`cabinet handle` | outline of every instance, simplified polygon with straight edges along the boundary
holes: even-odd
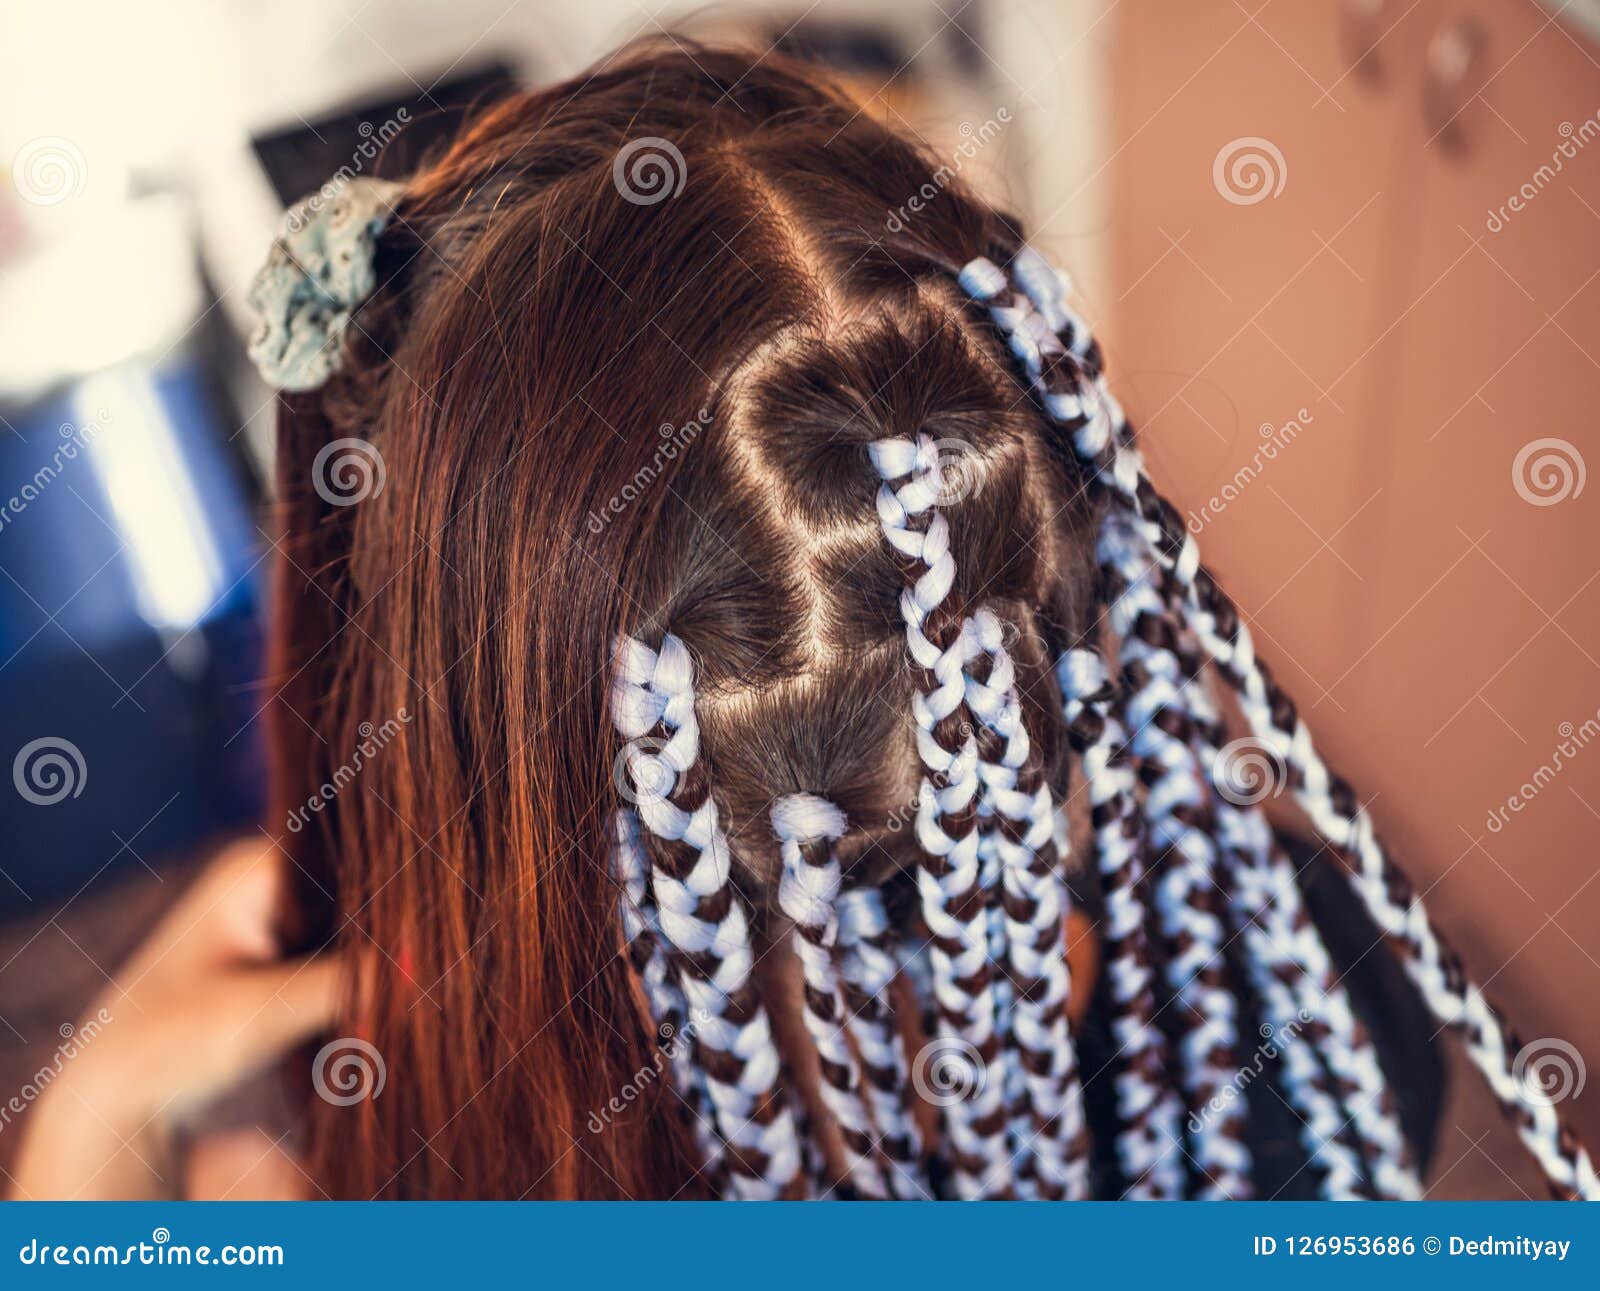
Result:
[[[1436,32],[1426,50],[1422,106],[1424,122],[1429,132],[1429,141],[1448,153],[1462,155],[1468,150],[1469,141],[1463,117],[1466,107],[1482,88],[1484,58],[1487,41],[1483,28],[1471,17],[1459,17]]]

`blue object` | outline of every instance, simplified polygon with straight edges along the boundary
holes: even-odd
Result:
[[[16,433],[0,434],[0,839],[0,916],[50,909],[39,903],[141,863],[155,868],[162,857],[259,818],[263,762],[256,723],[261,646],[262,552],[242,465],[225,438],[225,421],[197,363],[181,354],[159,368],[132,363],[86,378],[10,423]]]

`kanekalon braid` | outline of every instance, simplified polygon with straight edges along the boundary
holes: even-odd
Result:
[[[1355,1145],[1369,1164],[1378,1197],[1414,1200],[1421,1192],[1394,1100],[1365,1029],[1354,1015],[1319,934],[1306,911],[1292,868],[1258,806],[1241,807],[1218,788],[1218,755],[1228,739],[1202,674],[1203,661],[1182,613],[1183,590],[1153,559],[1143,535],[1114,515],[1107,520],[1108,538],[1121,553],[1125,580],[1150,579],[1162,588],[1162,610],[1141,590],[1145,612],[1162,640],[1171,642],[1181,676],[1176,698],[1189,725],[1205,817],[1203,833],[1219,843],[1227,897],[1246,937],[1245,966],[1260,997],[1270,990],[1282,1019],[1274,1024],[1276,1037],[1290,1024],[1295,1050],[1285,1055],[1285,1077],[1291,1103],[1316,1105],[1313,1111],[1300,1108],[1312,1124],[1342,1127],[1331,1139],[1324,1129],[1325,1184],[1331,1195],[1343,1195],[1350,1176],[1349,1144]],[[1082,345],[1089,333],[1064,302],[1065,286],[1041,258],[1026,254],[1020,275],[1030,298],[1044,303]],[[1328,1102],[1337,1116],[1338,1103],[1326,1082],[1329,1071],[1339,1083],[1339,1094],[1351,1114],[1328,1122]],[[1132,431],[1123,419],[1112,427],[1118,445],[1132,449]],[[1301,1038],[1314,1040],[1315,1058]],[[1292,996],[1277,998],[1286,982]]]
[[[1144,810],[1152,848],[1164,855],[1155,870],[1154,903],[1161,932],[1168,945],[1167,972],[1178,1032],[1178,1074],[1189,1106],[1190,1154],[1199,1177],[1197,1195],[1203,1199],[1246,1199],[1251,1193],[1251,1158],[1246,1141],[1245,1104],[1229,1087],[1239,1072],[1237,1007],[1223,953],[1227,935],[1218,914],[1217,847],[1202,818],[1204,773],[1192,748],[1190,726],[1179,701],[1180,670],[1160,600],[1148,572],[1129,561],[1112,515],[1099,542],[1101,562],[1117,583],[1109,609],[1110,624],[1121,640],[1121,662],[1125,676],[1139,679],[1127,700],[1132,751],[1141,758],[1147,784]]]
[[[921,1160],[922,1143],[911,1105],[910,1069],[891,994],[897,972],[895,945],[880,889],[856,886],[840,893],[836,906],[838,921],[838,965],[847,1013],[847,1025],[860,1053],[867,1091],[886,1164],[891,1195],[900,1200],[930,1200],[932,1195]]]
[[[979,762],[982,792],[997,823],[993,841],[1002,866],[1005,949],[1015,992],[1011,1018],[1011,1040],[1018,1049],[1022,1100],[1029,1115],[1017,1153],[1027,1147],[1029,1174],[1041,1198],[1073,1200],[1087,1198],[1089,1147],[1076,1054],[1069,1032],[1067,1010],[1070,982],[1063,941],[1068,900],[1065,882],[1056,864],[1056,808],[1027,731],[1000,620],[989,610],[979,609],[971,621],[979,648],[991,665],[986,679],[967,678],[968,707],[1001,745],[1001,756]]]
[[[1230,879],[1227,888],[1247,940],[1247,965],[1258,984],[1287,985],[1299,1030],[1291,1032],[1285,1062],[1289,1100],[1297,1105],[1298,1069],[1307,1038],[1322,1061],[1304,1069],[1318,1091],[1301,1097],[1314,1098],[1326,1089],[1322,1064],[1338,1085],[1329,1094],[1348,1109],[1338,1141],[1350,1140],[1370,1166],[1373,1186],[1381,1199],[1402,1200],[1419,1199],[1421,1190],[1394,1098],[1366,1029],[1354,1013],[1317,928],[1308,914],[1291,864],[1258,804],[1221,785],[1232,774],[1222,763],[1226,732],[1204,677],[1193,635],[1179,628],[1180,652],[1186,679],[1181,693],[1193,725],[1201,765],[1210,769],[1207,787]],[[1336,1189],[1336,1173],[1327,1156],[1338,1149],[1332,1142],[1323,1156],[1311,1155],[1327,1169],[1329,1194]],[[1274,1022],[1278,1036],[1284,1036],[1284,1022]]]
[[[668,633],[658,653],[634,638],[621,640],[612,705],[614,723],[628,744],[624,760],[636,797],[636,810],[650,838],[651,884],[661,930],[679,971],[679,984],[697,1026],[694,1041],[726,1153],[734,1194],[745,1199],[774,1199],[787,1193],[801,1177],[800,1140],[781,1083],[781,1061],[752,974],[753,956],[746,914],[730,883],[730,855],[699,754],[699,730],[694,708],[693,664],[681,640]]]
[[[1347,1117],[1321,1058],[1335,1044],[1303,964],[1294,957],[1292,940],[1279,941],[1291,910],[1268,865],[1273,835],[1258,808],[1252,816],[1215,791],[1206,769],[1198,775],[1204,797],[1204,828],[1218,840],[1218,871],[1233,926],[1242,943],[1244,969],[1261,1004],[1263,1039],[1257,1053],[1282,1057],[1281,1076],[1285,1097],[1300,1119],[1300,1133],[1308,1164],[1320,1176],[1320,1194],[1331,1201],[1372,1198],[1362,1155],[1358,1123],[1363,1107]],[[1212,725],[1216,716],[1181,631],[1169,618],[1165,628],[1176,637],[1184,678],[1178,697],[1186,715],[1199,768],[1212,768],[1219,750]]]
[[[976,741],[966,717],[964,669],[972,650],[971,634],[947,602],[955,578],[947,522],[936,506],[941,486],[937,452],[929,436],[917,440],[889,439],[871,443],[870,456],[881,480],[876,507],[886,539],[902,557],[907,583],[900,600],[909,651],[920,675],[913,706],[919,756],[925,770],[917,801],[916,835],[921,849],[917,880],[923,918],[932,937],[931,964],[944,1064],[970,1064],[970,1078],[942,1103],[951,1148],[953,1187],[960,1198],[1002,1195],[1011,1185],[1002,1069],[978,850]]]
[[[1203,569],[1199,580],[1212,589],[1190,603],[1197,634],[1237,693],[1251,730],[1289,767],[1292,792],[1325,842],[1355,859],[1352,883],[1375,922],[1400,948],[1402,962],[1438,1020],[1462,1033],[1468,1052],[1559,1196],[1600,1201],[1600,1178],[1590,1157],[1531,1077],[1519,1074],[1514,1061],[1520,1045],[1502,1017],[1467,974],[1460,957],[1439,935],[1409,881],[1388,857],[1352,787],[1323,763],[1291,699],[1278,687],[1265,666],[1256,662],[1248,628]],[[1213,608],[1195,609],[1208,600]]]
[[[844,1035],[845,1004],[832,955],[838,932],[837,902],[842,872],[831,845],[846,832],[845,815],[834,804],[815,795],[800,793],[781,797],[771,808],[771,822],[781,845],[783,867],[778,896],[779,909],[794,923],[794,946],[804,980],[802,1018],[820,1059],[821,1098],[838,1125],[845,1146],[848,1178],[860,1196],[877,1200],[888,1196],[888,1183],[875,1154],[876,1135],[871,1115],[862,1095],[863,1080],[859,1062]]]
[[[1278,1050],[1282,1058],[1282,1082],[1286,1099],[1301,1118],[1301,1140],[1310,1166],[1321,1173],[1321,1195],[1328,1200],[1359,1200],[1374,1197],[1375,1186],[1369,1186],[1360,1139],[1364,1107],[1352,1099],[1348,1114],[1331,1085],[1322,1060],[1330,1046],[1319,1043],[1315,1031],[1324,1015],[1298,984],[1307,978],[1287,948],[1277,940],[1282,910],[1271,871],[1262,864],[1258,841],[1247,837],[1256,827],[1267,828],[1265,820],[1230,812],[1224,801],[1216,808],[1230,908],[1243,945],[1245,968],[1261,1001],[1265,1042]]]
[[[1016,991],[1010,978],[1002,862],[998,839],[1000,823],[991,797],[980,790],[978,810],[980,885],[985,896],[985,930],[1004,1080],[1005,1102],[1009,1111],[1012,1160],[1019,1198],[1032,1200],[1035,1195],[1033,1169],[1033,1136],[1030,1130],[1026,1091],[1020,1057],[1013,1039],[1013,1011]],[[984,777],[985,748],[995,738],[980,731],[978,741],[980,782]]]
[[[1080,762],[1089,795],[1097,865],[1104,894],[1105,918],[1102,932],[1107,985],[1114,1003],[1113,1036],[1116,1048],[1114,1085],[1119,1126],[1115,1144],[1126,1197],[1134,1199],[1178,1199],[1183,1193],[1181,1109],[1167,1075],[1168,1056],[1165,1036],[1156,1022],[1155,969],[1140,890],[1144,882],[1143,836],[1135,799],[1135,777],[1123,758],[1126,734],[1111,713],[1115,692],[1104,660],[1096,649],[1086,646],[1066,650],[1057,661],[1057,675],[1064,701],[1069,741]]]
[[[1459,956],[1439,936],[1408,879],[1388,857],[1352,787],[1324,764],[1293,702],[1256,657],[1252,635],[1235,605],[1201,563],[1198,547],[1176,509],[1157,492],[1125,430],[1121,410],[1099,379],[1098,363],[1081,362],[1082,372],[1063,372],[1061,365],[1029,369],[1030,380],[1046,412],[1069,433],[1075,450],[1108,495],[1142,521],[1153,557],[1181,586],[1186,620],[1237,696],[1251,730],[1290,768],[1292,791],[1323,840],[1352,859],[1351,883],[1379,928],[1396,943],[1402,962],[1438,1020],[1462,1033],[1468,1052],[1559,1196],[1600,1200],[1600,1178],[1586,1150],[1560,1119],[1534,1079],[1516,1070],[1517,1038],[1467,974]],[[981,258],[962,269],[959,282],[977,300],[993,302],[1008,286],[1003,270]],[[1031,252],[1023,289],[1060,313],[1066,288]],[[1020,359],[1048,326],[1041,312],[1008,330]],[[1002,329],[1009,327],[998,307],[991,310]]]
[[[619,904],[624,944],[645,992],[649,1011],[668,1053],[672,1085],[688,1108],[704,1171],[714,1191],[722,1194],[727,1185],[723,1146],[715,1130],[714,1113],[704,1075],[693,1063],[690,1049],[695,1031],[681,987],[662,947],[658,916],[649,894],[649,865],[639,834],[639,819],[630,808],[616,813],[613,869],[622,888]]]

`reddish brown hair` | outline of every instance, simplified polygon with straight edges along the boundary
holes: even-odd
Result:
[[[338,944],[353,970],[345,1033],[374,1047],[387,1073],[380,1097],[312,1101],[315,1174],[333,1196],[670,1198],[710,1194],[686,1100],[664,1079],[642,980],[623,953],[612,851],[622,773],[609,709],[618,634],[691,670],[697,754],[675,787],[684,815],[711,800],[731,843],[734,877],[694,894],[696,932],[750,907],[759,959],[775,933],[776,801],[825,798],[848,888],[883,894],[902,935],[917,925],[900,893],[917,871],[921,944],[933,940],[940,1038],[966,1042],[1005,1093],[951,1112],[926,1177],[933,1190],[974,1194],[1085,1195],[1089,1146],[1063,1006],[1055,823],[1073,751],[1089,782],[1114,1018],[1115,1164],[1101,1166],[1100,1194],[1247,1196],[1254,1185],[1243,1108],[1227,1093],[1245,1017],[1318,1022],[1288,1048],[1282,1079],[1325,1196],[1408,1196],[1419,1186],[1379,1064],[1304,916],[1293,873],[1254,801],[1241,804],[1222,763],[1228,733],[1201,677],[1209,659],[1326,841],[1354,852],[1356,888],[1438,1016],[1457,1026],[1562,1192],[1594,1191],[1592,1167],[1547,1106],[1504,1084],[1514,1046],[1383,851],[1353,791],[1327,769],[1176,514],[1144,474],[1091,339],[1010,221],[958,183],[927,184],[939,163],[795,62],[675,43],[628,49],[580,80],[503,102],[405,186],[339,372],[319,393],[285,399],[279,445],[283,531],[274,653],[276,786],[300,875],[304,940]],[[798,1165],[784,1118],[803,1046],[771,1046],[756,989],[741,976],[717,1001],[772,1057],[749,1105],[714,1108],[729,1173],[772,1192],[833,1184],[831,1163]],[[907,656],[921,642],[946,664],[970,630],[995,636],[937,718],[925,703],[940,679]],[[337,506],[326,458],[353,445],[382,464],[383,487]],[[655,827],[646,841],[655,899],[677,894],[695,856]],[[984,764],[984,794],[943,802],[934,745]],[[733,1086],[744,1058],[697,1037],[699,1092]],[[983,833],[1005,879],[944,860],[944,843]],[[718,975],[710,943],[669,947],[683,988]],[[851,1052],[821,1068],[841,1100],[860,1096]],[[761,1117],[789,1136],[770,1153],[733,1140]],[[988,667],[1005,678],[1005,722],[979,713]],[[793,847],[818,873],[834,865],[826,834]],[[829,915],[800,929],[826,975]],[[861,1128],[858,1156],[916,1153]],[[1112,677],[1098,651],[1103,608],[1120,642]],[[806,981],[807,1022],[836,1008]],[[849,1001],[879,1026],[888,995]],[[961,476],[947,497],[936,459],[949,455]],[[933,187],[913,221],[897,212]],[[874,1071],[876,1092],[910,1095]]]
[[[583,78],[500,103],[412,181],[380,251],[381,280],[341,374],[319,394],[286,402],[278,447],[284,520],[277,641],[277,797],[291,810],[328,782],[364,733],[404,710],[406,729],[292,840],[310,908],[360,967],[348,1030],[374,1043],[388,1067],[380,1099],[317,1112],[317,1177],[336,1196],[621,1197],[696,1195],[679,1103],[656,1084],[601,1136],[582,1128],[653,1056],[617,943],[615,886],[607,870],[615,746],[605,719],[612,643],[618,631],[677,632],[698,658],[708,753],[746,887],[760,907],[777,862],[764,814],[775,795],[802,789],[831,794],[864,829],[850,845],[893,870],[897,840],[871,824],[904,817],[915,787],[898,565],[876,526],[866,442],[918,432],[971,444],[983,489],[952,512],[962,597],[1046,607],[1061,624],[1082,618],[1089,507],[1071,464],[1051,456],[994,343],[963,319],[953,275],[973,255],[1009,256],[1018,242],[1006,220],[953,184],[908,226],[887,218],[938,164],[878,124],[808,66],[720,50],[649,46],[614,59]],[[310,479],[317,451],[346,435],[371,441],[385,461],[384,490],[354,508],[328,505]],[[682,193],[647,205],[626,200],[613,169],[621,148],[645,136],[669,140],[682,156]],[[1029,608],[1023,656],[1030,691],[1048,690],[1050,656]],[[1039,719],[1038,736],[1059,773],[1058,722]]]

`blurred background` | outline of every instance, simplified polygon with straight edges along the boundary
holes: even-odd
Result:
[[[1334,760],[1364,790],[1381,828],[1476,973],[1530,1039],[1563,1043],[1600,1063],[1600,746],[1600,485],[1585,490],[1600,380],[1600,0],[825,0],[688,7],[642,1],[168,1],[143,5],[13,3],[0,18],[0,1092],[22,1084],[217,837],[257,828],[263,804],[260,663],[273,405],[244,358],[245,291],[286,204],[337,174],[403,175],[477,103],[577,72],[628,38],[682,31],[808,54],[842,71],[868,110],[909,129],[1025,220],[1037,243],[1070,270],[1153,466]],[[1470,1075],[1453,1081],[1433,1176],[1434,1196],[1542,1196],[1541,1186]],[[1563,1111],[1600,1142],[1600,1100],[1581,1065]]]

